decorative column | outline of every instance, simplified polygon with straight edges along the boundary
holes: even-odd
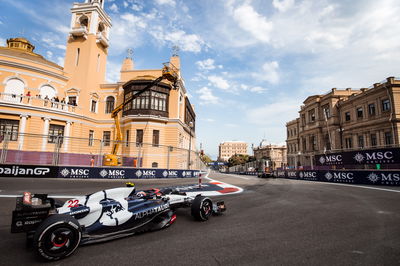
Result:
[[[67,152],[68,150],[69,143],[70,131],[71,126],[72,122],[70,121],[66,121],[66,124],[64,132],[64,152]]]
[[[24,140],[24,136],[26,125],[27,118],[30,116],[25,114],[24,115],[20,115],[21,121],[20,119],[19,134],[19,141],[18,150],[21,150],[23,148]]]
[[[49,126],[51,119],[46,117],[41,118],[44,120],[43,133],[42,131],[43,136],[42,145],[42,151],[46,151],[46,147],[48,139]]]

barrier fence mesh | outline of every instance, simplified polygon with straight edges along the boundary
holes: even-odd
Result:
[[[34,134],[25,134],[11,131],[3,132],[0,132],[0,163],[5,164],[25,164],[56,165],[93,166],[98,167],[103,166],[104,155],[111,153],[115,142],[111,140],[106,140],[58,136]],[[179,147],[168,146],[159,144],[129,142],[121,141],[116,155],[121,157],[122,167],[181,169],[203,170],[207,168],[202,161],[199,152]]]

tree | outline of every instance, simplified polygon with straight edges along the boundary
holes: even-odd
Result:
[[[232,156],[228,159],[228,165],[229,167],[237,165],[240,165],[245,163],[248,162],[249,158],[249,155],[237,154],[236,154]]]
[[[212,160],[209,155],[203,154],[201,157],[202,162],[206,164],[211,163],[212,161]]]

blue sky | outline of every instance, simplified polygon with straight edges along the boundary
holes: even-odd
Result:
[[[400,55],[400,1],[394,0],[237,0],[106,0],[105,9],[112,19],[112,24],[107,71],[107,81],[114,82],[118,78],[120,66],[128,48],[133,48],[136,69],[148,69],[161,68],[161,64],[169,60],[173,45],[180,46],[181,69],[191,102],[195,105],[197,117],[197,147],[201,143],[206,153],[216,159],[219,143],[231,140],[241,140],[258,145],[263,138],[272,143],[283,144],[286,138],[286,122],[296,118],[302,102],[310,95],[327,93],[331,88],[356,88],[367,87],[390,76],[399,77]],[[73,2],[83,2],[83,0],[0,0],[0,45],[4,45],[7,38],[22,36],[27,38],[37,47],[34,51],[63,66],[66,38],[69,28],[71,7]]]

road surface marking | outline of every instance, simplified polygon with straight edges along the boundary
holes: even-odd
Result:
[[[319,182],[319,183],[331,185],[346,186],[359,188],[363,188],[367,189],[383,191],[393,192],[400,193],[400,190],[396,190],[390,189],[380,188],[364,186],[348,184],[336,183],[323,182]]]

